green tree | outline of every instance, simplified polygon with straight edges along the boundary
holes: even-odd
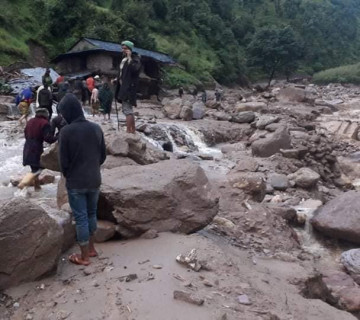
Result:
[[[162,20],[164,20],[166,17],[168,13],[168,10],[166,2],[163,0],[155,0],[152,5],[153,7],[154,12],[156,17]]]
[[[264,28],[255,33],[254,37],[248,46],[249,64],[252,66],[260,67],[263,71],[267,73],[269,80],[269,85],[277,72],[281,72],[289,74],[289,72],[295,71],[297,67],[297,63],[302,56],[303,52],[302,53],[301,45],[291,27],[287,26],[282,28]]]

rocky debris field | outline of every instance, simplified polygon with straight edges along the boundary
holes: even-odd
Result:
[[[99,226],[96,237],[102,252],[88,268],[79,268],[68,263],[64,254],[74,243],[75,235],[66,193],[64,178],[59,179],[56,144],[47,149],[42,158],[43,165],[49,170],[42,179],[52,194],[35,195],[25,191],[25,200],[16,190],[19,174],[4,178],[3,189],[7,190],[0,206],[0,252],[5,252],[6,258],[0,261],[0,319],[270,319],[357,319],[360,313],[359,271],[360,259],[356,247],[359,237],[359,222],[357,209],[359,177],[358,170],[358,129],[355,115],[360,112],[359,88],[355,86],[330,85],[325,87],[279,83],[264,92],[241,89],[225,89],[221,101],[216,101],[214,91],[207,91],[207,102],[187,94],[180,98],[171,92],[161,102],[142,101],[136,110],[137,132],[134,136],[117,130],[117,122],[103,122],[100,117],[89,119],[99,123],[104,130],[108,156],[103,168],[103,180],[99,204]],[[20,141],[22,133],[14,122],[2,121],[0,127],[4,141]],[[331,121],[340,121],[344,129],[334,130]],[[10,98],[0,96],[0,106]],[[11,152],[11,146],[4,145],[6,152]]]

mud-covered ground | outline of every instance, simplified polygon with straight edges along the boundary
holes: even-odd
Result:
[[[306,299],[301,291],[304,287],[303,282],[325,268],[340,269],[339,256],[343,249],[354,246],[313,234],[308,222],[304,225],[294,218],[283,218],[282,207],[301,207],[306,200],[325,202],[353,187],[345,184],[334,184],[336,177],[322,178],[315,189],[303,189],[290,186],[285,191],[267,190],[264,198],[260,200],[243,190],[234,188],[229,182],[239,164],[246,163],[240,172],[255,173],[266,179],[275,172],[287,175],[306,165],[305,160],[299,161],[275,155],[268,158],[253,157],[249,143],[258,132],[254,126],[215,120],[210,111],[206,119],[188,122],[164,118],[162,105],[151,101],[139,103],[137,123],[151,126],[155,124],[176,125],[191,129],[189,134],[198,147],[198,152],[189,152],[189,157],[203,168],[212,184],[214,197],[219,197],[219,214],[206,229],[192,235],[161,233],[154,239],[114,240],[98,245],[99,257],[93,259],[90,267],[81,267],[70,264],[66,255],[77,250],[76,246],[63,256],[55,273],[37,281],[11,288],[0,294],[0,319],[35,319],[106,319],[163,320],[203,319],[286,320],[357,319],[354,315],[339,309],[319,299]],[[316,127],[311,133],[307,147],[311,148],[312,136],[321,136],[324,144],[331,143],[336,156],[345,156],[357,150],[358,141],[353,136],[350,141],[347,128],[344,133],[326,128],[328,121],[346,121],[357,114],[357,88],[331,87],[315,88],[321,94],[321,98],[336,105],[336,111],[323,109],[322,103],[282,102],[275,100],[267,100],[259,93],[229,90],[226,94],[224,113],[229,113],[233,100],[267,101],[267,114],[280,116],[279,123],[288,125],[293,143],[297,146],[308,138],[300,128],[311,125]],[[9,186],[11,178],[27,171],[21,166],[22,128],[12,121],[0,122],[0,133],[3,152],[0,156],[1,188],[1,199],[22,196],[56,207],[56,184],[45,185],[40,193],[26,192],[19,193],[14,187]],[[199,259],[205,267],[198,272],[176,262],[176,256],[188,253],[195,248]],[[117,125],[115,113],[111,122],[105,121],[100,117],[88,117],[101,125],[106,133],[116,130]],[[175,299],[173,293],[178,290],[185,292],[183,299]],[[180,151],[188,152],[188,146],[178,146]],[[124,119],[120,114],[121,130],[124,130]],[[201,159],[200,153],[209,155],[206,161]],[[306,159],[316,167],[315,158]],[[311,211],[311,205],[306,202],[305,209]],[[341,103],[335,103],[337,99],[343,99]],[[177,153],[170,157],[180,157]]]

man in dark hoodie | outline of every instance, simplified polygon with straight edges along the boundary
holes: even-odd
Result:
[[[81,254],[73,254],[69,256],[69,261],[76,264],[83,265],[90,265],[89,257],[96,257],[97,253],[94,246],[94,236],[97,226],[97,205],[99,194],[99,189],[101,182],[100,165],[105,162],[106,152],[103,133],[100,126],[85,119],[80,101],[73,94],[67,93],[58,106],[60,112],[68,124],[60,130],[59,139],[59,159],[61,170],[66,179],[66,185],[68,193],[68,198],[76,223],[77,240],[80,246]]]

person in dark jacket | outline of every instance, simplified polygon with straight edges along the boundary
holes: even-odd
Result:
[[[24,131],[26,140],[23,151],[23,166],[30,165],[32,173],[37,173],[42,170],[40,162],[40,158],[43,151],[43,142],[54,143],[57,139],[51,134],[51,130],[48,118],[49,115],[47,109],[41,108],[36,110],[36,116],[28,121]],[[40,185],[37,176],[34,181],[35,190],[40,189]]]
[[[77,98],[80,102],[82,99],[82,85],[83,87],[82,80],[80,79],[76,79],[74,83],[74,88],[73,93]]]
[[[59,139],[59,161],[62,172],[66,179],[66,184],[69,202],[75,219],[76,225],[77,240],[80,246],[81,254],[73,254],[69,256],[69,261],[76,264],[83,265],[91,264],[89,258],[97,255],[94,245],[94,236],[97,226],[97,205],[99,194],[99,189],[101,182],[100,165],[105,162],[106,155],[106,151],[103,133],[100,126],[85,119],[80,101],[73,94],[67,93],[60,103],[58,109],[68,124],[60,130]]]
[[[59,137],[58,136],[62,128],[67,125],[66,121],[65,120],[61,114],[58,114],[57,116],[52,119],[50,124],[51,126],[51,134],[55,136],[55,137]],[[56,131],[57,129],[57,133]]]
[[[66,79],[65,81],[59,84],[58,86],[58,90],[57,101],[60,102],[61,100],[66,94],[67,93],[71,91],[69,82]]]
[[[110,120],[111,106],[112,108],[113,93],[108,83],[109,82],[105,82],[100,90],[98,98],[100,102],[100,108],[101,114],[102,112],[104,116],[104,120],[106,119],[106,115],[108,115],[108,119]]]
[[[122,105],[122,110],[126,117],[127,133],[135,133],[135,120],[133,112],[133,106],[136,106],[136,98],[137,88],[139,80],[139,76],[141,68],[141,63],[140,58],[137,54],[133,52],[134,44],[130,41],[123,41],[121,45],[122,45],[123,58],[120,64],[118,78],[117,76],[116,91],[116,98]]]
[[[51,120],[52,114],[53,113],[52,111],[53,97],[51,91],[49,90],[47,85],[44,85],[44,88],[40,90],[38,94],[38,98],[39,108],[44,108],[48,110],[49,116],[49,120]]]
[[[51,69],[47,68],[43,76],[42,77],[42,82],[43,86],[51,87],[53,83],[53,81],[50,74],[50,70]]]

